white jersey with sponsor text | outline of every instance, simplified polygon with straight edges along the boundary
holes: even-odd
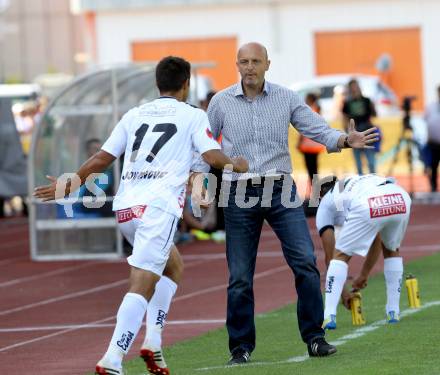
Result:
[[[182,211],[185,195],[186,183],[194,157],[194,152],[201,154],[212,149],[220,149],[220,145],[213,139],[207,115],[201,110],[169,97],[163,97],[132,109],[123,116],[101,149],[117,157],[124,153],[124,163],[119,188],[113,203],[113,210],[119,210],[139,205],[146,205],[156,207],[180,217]]]
[[[328,226],[342,226],[349,209],[351,203],[354,198],[364,197],[377,186],[386,182],[387,178],[371,174],[366,175],[356,175],[337,182],[330,192],[324,195],[318,207],[316,218],[316,225],[319,232],[324,228]]]
[[[377,233],[381,233],[381,239],[386,248],[390,250],[395,250],[399,248],[405,233],[409,218],[411,202],[410,197],[404,189],[393,183],[391,179],[374,175],[355,176],[338,182],[333,189],[324,196],[318,209],[316,221],[317,228],[320,233],[327,227],[332,227],[343,224],[336,242],[336,249],[348,255],[358,254],[364,256],[368,253],[370,247]]]

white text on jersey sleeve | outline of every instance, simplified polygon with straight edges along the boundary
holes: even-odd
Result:
[[[122,155],[125,151],[127,142],[127,130],[128,126],[134,115],[133,110],[131,110],[125,114],[115,127],[112,132],[110,136],[107,140],[102,147],[102,151],[103,150],[111,154],[117,158]]]

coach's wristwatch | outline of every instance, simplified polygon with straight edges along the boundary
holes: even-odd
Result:
[[[350,143],[349,145],[348,138],[349,138],[347,134],[346,137],[345,137],[343,145],[344,145],[344,148],[351,148]]]

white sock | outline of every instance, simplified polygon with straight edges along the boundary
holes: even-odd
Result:
[[[324,319],[328,319],[330,315],[336,315],[337,307],[340,299],[344,284],[347,278],[348,270],[348,264],[343,261],[337,260],[331,260],[327,271],[325,289],[325,302]]]
[[[393,311],[399,314],[400,312],[399,304],[400,300],[402,278],[403,274],[403,261],[402,257],[392,257],[384,259],[384,273],[386,284],[387,303],[386,304],[386,312]]]
[[[127,354],[141,326],[147,309],[148,303],[146,299],[139,294],[133,293],[127,293],[124,297],[117,314],[117,319],[115,329],[108,349],[104,357],[114,366],[119,369],[122,365],[123,356]]]
[[[169,278],[165,276],[162,276],[156,285],[154,294],[149,302],[147,311],[146,322],[146,337],[144,341],[143,347],[148,345],[149,347],[160,348],[162,344],[162,333],[168,313],[172,299],[177,289],[177,284]]]

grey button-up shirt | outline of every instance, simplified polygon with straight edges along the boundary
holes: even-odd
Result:
[[[245,174],[229,173],[224,173],[223,178],[235,180],[255,176],[288,174],[292,172],[288,143],[288,130],[290,123],[303,135],[326,146],[328,152],[339,151],[337,144],[338,140],[343,133],[330,127],[321,116],[311,110],[297,94],[290,89],[265,81],[263,92],[258,96],[251,100],[244,95],[241,83],[236,84],[216,94],[212,99],[208,108],[208,115],[213,133],[216,138],[222,133],[222,148],[224,153],[231,157],[244,156],[249,162],[249,172]]]
[[[425,111],[425,120],[427,124],[428,136],[428,141],[434,142],[440,144],[440,102],[439,101],[430,104]]]

